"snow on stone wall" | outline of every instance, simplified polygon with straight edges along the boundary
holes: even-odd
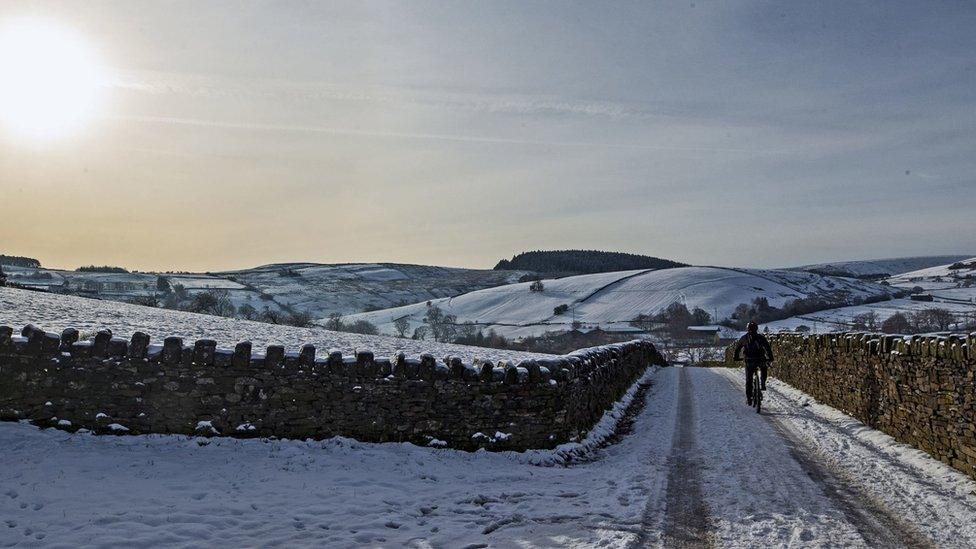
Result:
[[[909,444],[976,478],[976,334],[945,336],[897,336],[880,334],[836,333],[815,335],[776,334],[769,336],[775,358],[770,368],[770,374],[827,404],[841,410],[905,443]]]
[[[403,441],[462,449],[518,450],[551,447],[583,437],[602,415],[650,365],[665,363],[651,342],[637,341],[581,350],[564,356],[538,360],[466,363],[455,357],[436,358],[428,353],[411,359],[402,353],[385,359],[364,351],[348,357],[335,350],[317,358],[315,347],[306,344],[297,352],[288,352],[281,346],[268,346],[263,354],[253,354],[250,342],[239,343],[233,351],[218,349],[214,340],[198,340],[190,347],[177,337],[166,338],[161,345],[151,345],[149,336],[139,331],[129,340],[113,337],[111,331],[101,330],[92,341],[79,341],[78,330],[66,329],[60,336],[28,325],[15,337],[11,328],[0,326],[0,420],[29,419],[40,425],[69,430],[84,429],[109,434],[172,433],[203,436],[272,437],[300,439],[345,436],[364,441]]]

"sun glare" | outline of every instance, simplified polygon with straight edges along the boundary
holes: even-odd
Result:
[[[101,68],[94,53],[84,39],[72,30],[47,21],[32,19],[19,19],[0,24],[0,125],[13,136],[40,139],[63,137],[83,128],[94,116],[99,105],[104,80]]]

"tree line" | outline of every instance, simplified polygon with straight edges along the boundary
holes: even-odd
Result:
[[[542,273],[573,274],[582,274],[644,269],[659,269],[686,266],[686,264],[650,256],[618,252],[611,252],[592,250],[565,250],[545,251],[537,250],[517,254],[510,260],[502,260],[497,263],[493,270],[524,270]]]
[[[22,256],[16,256],[0,254],[0,265],[4,265],[28,268],[40,268],[41,264],[39,260],[33,258]]]

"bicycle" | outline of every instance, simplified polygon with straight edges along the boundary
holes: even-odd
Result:
[[[752,391],[753,389],[752,401],[757,413],[761,413],[761,406],[763,395],[763,390],[762,390],[760,374],[761,368],[756,366],[753,376],[753,380]]]

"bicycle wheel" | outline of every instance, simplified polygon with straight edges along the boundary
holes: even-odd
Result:
[[[757,413],[761,413],[761,409],[762,393],[759,376],[755,374],[753,381],[753,400],[755,408]]]

